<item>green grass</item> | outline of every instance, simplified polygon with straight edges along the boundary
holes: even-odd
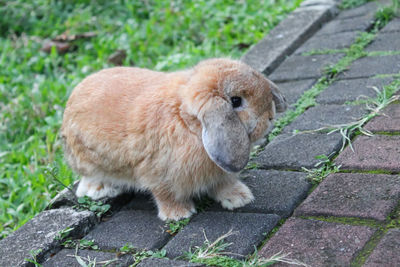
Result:
[[[240,57],[248,46],[254,44],[267,34],[285,15],[299,5],[302,0],[250,1],[236,1],[232,0],[216,1],[199,0],[195,1],[164,1],[160,0],[138,1],[91,1],[87,0],[71,1],[42,0],[10,1],[0,0],[0,211],[0,238],[4,237],[45,208],[49,201],[63,187],[44,171],[49,167],[58,169],[58,177],[63,184],[70,184],[78,178],[64,163],[58,133],[65,104],[73,87],[87,75],[100,69],[112,66],[107,61],[109,56],[118,49],[126,49],[127,55],[123,65],[132,65],[160,70],[174,70],[191,66],[202,59],[221,56],[236,58]],[[67,31],[71,34],[94,32],[98,35],[90,39],[77,40],[73,42],[75,50],[59,56],[54,49],[49,55],[40,50],[45,39],[50,39]]]

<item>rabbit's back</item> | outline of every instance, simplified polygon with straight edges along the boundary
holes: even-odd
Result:
[[[100,170],[115,173],[127,171],[126,165],[132,165],[143,160],[143,156],[139,157],[133,157],[132,153],[144,154],[142,152],[152,153],[146,150],[148,135],[152,135],[151,130],[152,125],[157,125],[157,118],[151,114],[155,112],[153,102],[163,94],[162,89],[167,80],[166,74],[143,69],[119,67],[103,70],[86,78],[75,88],[70,97],[65,110],[61,132],[64,139],[66,159],[77,172],[82,175],[88,175],[96,170]]]

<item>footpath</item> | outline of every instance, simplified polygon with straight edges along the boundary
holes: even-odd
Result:
[[[101,202],[76,201],[70,191],[65,190],[59,194],[49,207],[19,229],[0,242],[0,266],[103,266],[199,266],[244,266],[260,266],[263,258],[277,261],[275,266],[400,266],[400,104],[396,90],[400,88],[400,18],[387,16],[389,11],[379,11],[384,4],[389,5],[391,1],[371,2],[352,9],[339,10],[335,1],[306,1],[246,54],[242,60],[265,74],[281,88],[290,106],[287,112],[278,117],[274,128],[265,144],[253,152],[251,161],[241,177],[255,195],[255,202],[237,210],[228,211],[207,199],[199,200],[198,213],[188,220],[166,223],[158,220],[156,209],[150,197],[144,194],[127,194]],[[226,237],[213,245],[213,241]]]

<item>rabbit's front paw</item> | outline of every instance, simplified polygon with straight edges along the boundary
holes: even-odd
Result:
[[[215,193],[213,197],[216,201],[220,202],[223,207],[229,210],[233,210],[233,209],[241,207],[253,201],[254,197],[252,193],[248,187],[240,181],[237,181],[231,184],[227,184],[219,188]]]
[[[118,195],[122,192],[121,188],[113,186],[111,183],[105,182],[100,180],[96,180],[95,178],[82,177],[76,192],[77,197],[87,196],[95,200],[105,197],[114,197]]]

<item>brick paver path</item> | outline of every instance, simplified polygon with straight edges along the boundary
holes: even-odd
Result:
[[[400,74],[400,55],[376,55],[359,58],[327,88],[315,98],[316,105],[308,109],[283,129],[282,133],[265,147],[252,162],[256,168],[242,172],[243,180],[252,190],[256,198],[255,202],[233,212],[222,209],[218,204],[212,203],[191,218],[190,222],[175,235],[168,234],[168,226],[157,218],[157,212],[148,195],[123,196],[113,200],[113,213],[93,227],[93,216],[83,213],[73,220],[63,221],[61,226],[55,226],[44,248],[39,245],[31,249],[46,249],[52,244],[52,249],[42,256],[44,266],[72,266],[77,265],[73,250],[64,248],[59,251],[60,245],[53,237],[57,232],[81,220],[90,221],[79,232],[78,236],[94,241],[101,250],[80,250],[79,255],[105,260],[115,257],[115,252],[128,243],[139,249],[165,249],[169,259],[147,259],[138,266],[201,266],[173,259],[203,243],[206,235],[210,242],[232,229],[235,233],[226,240],[233,244],[226,251],[234,253],[234,258],[242,258],[253,253],[255,246],[259,248],[259,256],[268,257],[280,252],[311,266],[400,266],[400,176],[400,104],[396,102],[390,105],[378,116],[369,121],[365,127],[374,136],[356,135],[352,141],[353,150],[348,146],[341,152],[343,139],[339,133],[309,132],[327,125],[350,123],[370,112],[364,104],[354,104],[360,96],[377,97],[371,86],[381,87],[392,82],[393,76],[375,76],[379,74]],[[277,83],[287,97],[291,109],[295,108],[294,103],[324,75],[324,67],[335,64],[346,55],[342,53],[316,55],[304,54],[317,49],[341,49],[349,47],[356,39],[360,31],[369,31],[373,24],[374,15],[379,7],[373,2],[354,9],[342,11],[313,35],[277,68],[268,77]],[[374,41],[365,49],[369,52],[380,51],[400,51],[400,18],[395,18],[378,33]],[[312,169],[318,161],[317,155],[333,156],[336,166],[341,165],[340,172],[328,175],[318,186],[311,184],[303,167]],[[26,227],[22,228],[9,237],[29,245],[29,237],[24,239]],[[117,262],[123,266],[131,264],[133,259],[125,254]],[[7,239],[0,243],[0,251],[7,251]],[[69,203],[62,199],[54,207]],[[68,213],[59,208],[59,214]],[[11,258],[18,266],[20,261]],[[308,132],[295,134],[296,130]],[[35,220],[41,221],[43,214]],[[277,266],[288,266],[280,262]]]

